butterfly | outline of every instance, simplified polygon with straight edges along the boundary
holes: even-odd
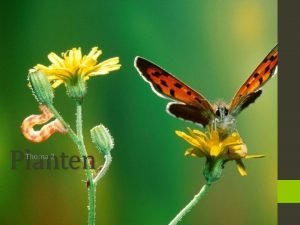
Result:
[[[176,117],[199,124],[205,127],[208,125],[214,125],[221,129],[225,129],[233,128],[235,123],[235,119],[241,111],[242,111],[256,100],[262,93],[262,87],[273,75],[277,73],[278,57],[278,47],[275,46],[238,90],[229,104],[222,102],[212,104],[202,95],[157,65],[139,56],[135,58],[135,66],[138,71],[144,80],[150,84],[154,92],[161,97],[174,100],[167,105],[167,112]]]

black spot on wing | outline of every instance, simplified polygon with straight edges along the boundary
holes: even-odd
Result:
[[[156,77],[158,77],[162,75],[161,71],[157,71],[157,70],[153,72],[150,74]]]
[[[275,60],[276,58],[277,60],[277,56],[273,55],[268,59],[271,61],[271,62]]]
[[[165,82],[167,81],[161,80],[160,81],[160,82],[163,86],[168,87],[167,83]]]
[[[179,83],[175,83],[174,86],[177,88],[181,88],[182,86],[183,85]]]
[[[175,91],[172,89],[170,89],[170,95],[173,97],[175,97]]]
[[[265,69],[265,71],[263,72],[267,73],[270,69],[270,65],[268,65]]]
[[[259,83],[262,84],[263,82],[263,78],[261,76],[259,79]]]

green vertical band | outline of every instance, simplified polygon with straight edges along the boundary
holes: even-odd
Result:
[[[278,192],[277,199],[278,203],[300,203],[300,180],[278,180],[277,188]]]

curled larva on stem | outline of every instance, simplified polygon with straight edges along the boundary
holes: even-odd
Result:
[[[64,127],[60,122],[58,119],[56,119],[48,123],[47,123],[52,117],[53,119],[53,115],[45,105],[40,105],[39,108],[41,110],[42,114],[36,115],[31,115],[24,119],[21,126],[21,131],[25,138],[33,142],[37,143],[42,142],[46,140],[53,134],[57,132],[62,133],[66,133],[66,129]],[[36,125],[40,125],[42,124],[46,124],[39,130],[34,130],[34,126]]]

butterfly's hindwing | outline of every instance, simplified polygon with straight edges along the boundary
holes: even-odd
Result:
[[[255,99],[260,96],[261,93],[257,94],[253,93],[257,93],[259,89],[261,89],[264,84],[274,75],[277,67],[278,61],[278,50],[277,45],[265,58],[254,71],[246,81],[241,87],[235,95],[230,105],[230,107],[229,111],[233,114],[237,115],[240,112],[246,107],[241,107],[241,105],[250,100],[252,100],[252,101],[247,104],[247,106],[254,101],[253,99],[255,95]],[[247,96],[252,95],[249,97]]]
[[[194,122],[200,124],[204,127],[208,124],[211,120],[212,119],[210,114],[205,113],[205,110],[202,109],[202,110],[197,107],[191,105],[187,105],[173,102],[168,104],[167,109],[168,112],[176,117],[186,120]]]
[[[263,91],[261,89],[257,91],[252,93],[248,94],[243,100],[235,109],[232,113],[233,116],[237,116],[240,112],[246,108],[251,104],[254,103],[257,98],[261,95]]]

